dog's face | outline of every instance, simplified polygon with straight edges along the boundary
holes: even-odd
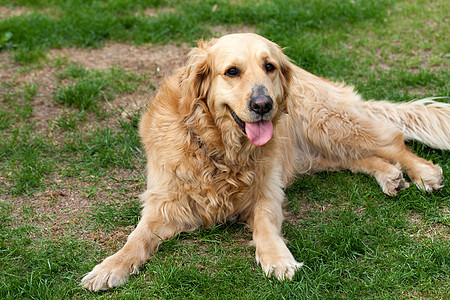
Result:
[[[222,130],[237,130],[246,135],[252,144],[256,146],[264,145],[271,139],[273,132],[273,122],[275,122],[280,111],[284,110],[288,84],[292,75],[291,65],[279,46],[255,34],[232,34],[213,41],[205,45],[200,44],[198,48],[191,53],[190,62],[198,67],[191,69],[197,76],[194,86],[195,97],[204,99],[214,119],[224,125]]]

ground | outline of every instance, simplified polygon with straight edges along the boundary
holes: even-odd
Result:
[[[111,22],[124,16],[131,23],[136,16],[145,21],[143,28],[139,18],[132,26],[145,30],[151,25],[157,28],[144,34],[157,37],[143,41],[139,33],[119,32],[131,35],[127,41],[111,34],[107,37],[95,26],[102,21],[98,13],[89,16],[93,21],[86,32],[101,41],[91,44],[71,41],[36,49],[15,39],[36,13],[62,21],[53,25],[63,28],[65,20],[72,15],[71,2],[55,1],[50,6],[34,0],[33,5],[14,5],[22,1],[0,1],[0,266],[0,298],[208,298],[216,297],[281,299],[286,298],[423,298],[446,299],[450,291],[445,285],[449,278],[449,187],[433,194],[425,194],[412,187],[393,198],[384,196],[371,176],[347,172],[319,174],[300,178],[287,191],[286,209],[288,213],[283,229],[290,251],[306,265],[291,282],[282,283],[265,278],[254,260],[254,249],[248,245],[252,235],[243,224],[231,223],[180,235],[160,247],[160,251],[126,287],[102,294],[85,293],[78,285],[82,275],[103,259],[121,247],[139,219],[140,204],[138,197],[145,189],[145,161],[137,133],[139,117],[146,102],[152,99],[166,77],[182,66],[194,41],[233,32],[258,32],[282,45],[295,63],[318,75],[354,85],[365,98],[407,101],[413,98],[448,95],[448,32],[445,28],[447,2],[405,1],[325,1],[315,0],[304,6],[289,6],[291,2],[269,1],[203,1],[194,9],[190,2],[174,1],[139,10],[140,1],[131,1],[129,9],[117,8],[122,13],[103,11]],[[418,154],[441,165],[446,178],[450,178],[449,152],[431,149],[419,143],[410,143],[410,147]],[[158,38],[159,23],[169,29],[165,38]],[[188,18],[188,23],[179,25],[178,15]]]

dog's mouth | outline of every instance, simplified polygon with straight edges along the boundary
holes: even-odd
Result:
[[[240,119],[228,105],[228,108],[231,115],[236,123],[240,128],[244,134],[246,134],[245,127],[245,122]]]
[[[265,144],[272,138],[273,134],[273,125],[271,121],[262,120],[255,122],[246,122],[242,121],[230,107],[228,107],[231,115],[236,123],[245,135],[246,134],[252,144],[256,146],[261,146]]]

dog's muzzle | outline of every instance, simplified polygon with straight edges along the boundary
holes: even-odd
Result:
[[[273,125],[270,119],[270,115],[273,109],[274,102],[268,94],[265,85],[255,85],[252,89],[252,93],[249,100],[249,111],[253,113],[254,122],[245,122],[239,118],[235,112],[228,106],[229,111],[234,120],[244,134],[246,134],[252,144],[256,146],[261,146],[267,143],[273,137]]]

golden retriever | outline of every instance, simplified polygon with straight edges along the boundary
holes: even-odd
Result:
[[[102,290],[125,284],[131,273],[136,273],[157,248],[161,241],[177,233],[236,219],[246,222],[252,231],[257,261],[268,276],[273,275],[280,279],[292,279],[296,270],[302,266],[289,251],[281,234],[283,215],[284,188],[292,182],[297,174],[346,169],[372,174],[386,194],[395,195],[398,191],[410,187],[401,174],[405,171],[413,183],[425,192],[440,189],[444,183],[440,167],[415,155],[404,145],[404,140],[418,140],[435,148],[450,149],[450,105],[427,100],[398,104],[376,101],[362,101],[352,88],[317,77],[292,64],[278,45],[256,34],[232,34],[207,42],[202,42],[190,52],[187,64],[165,82],[154,100],[150,102],[140,124],[140,132],[148,163],[147,189],[142,196],[142,218],[122,249],[106,259],[83,278],[82,285],[89,290]]]

